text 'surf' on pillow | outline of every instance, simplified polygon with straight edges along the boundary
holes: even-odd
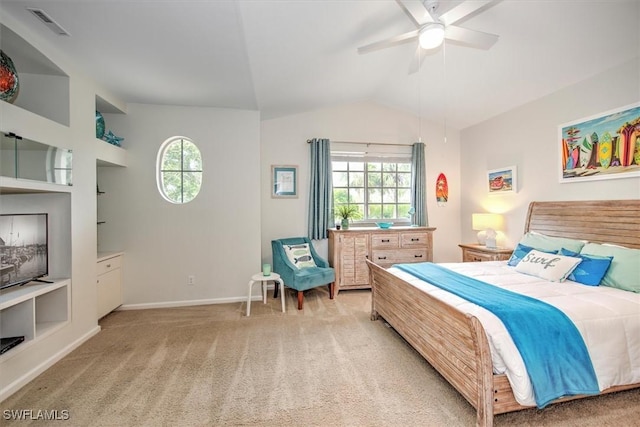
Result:
[[[515,268],[516,271],[544,279],[554,282],[563,282],[582,260],[579,258],[570,257],[554,254],[550,254],[532,249],[518,264]]]

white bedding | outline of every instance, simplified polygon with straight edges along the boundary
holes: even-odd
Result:
[[[602,286],[588,286],[567,280],[561,283],[548,281],[517,272],[504,261],[472,263],[444,263],[440,265],[455,271],[521,294],[539,299],[561,310],[575,323],[587,346],[601,391],[615,385],[640,383],[640,294]],[[507,374],[516,399],[521,405],[536,406],[532,387],[521,357],[503,324],[497,317],[485,309],[447,292],[396,268],[390,268],[389,271],[424,291],[464,312],[474,315],[480,320],[488,336],[495,374]]]

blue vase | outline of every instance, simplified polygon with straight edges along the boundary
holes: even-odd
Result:
[[[105,131],[105,122],[104,118],[100,112],[96,110],[96,138],[101,139],[104,137]]]

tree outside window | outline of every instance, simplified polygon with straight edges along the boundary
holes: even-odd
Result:
[[[405,162],[395,161],[386,161],[382,159],[378,161],[346,161],[332,160],[333,178],[333,195],[335,208],[341,205],[355,205],[358,209],[362,221],[367,222],[383,220],[403,222],[409,219],[409,210],[411,206],[411,165],[409,159]]]

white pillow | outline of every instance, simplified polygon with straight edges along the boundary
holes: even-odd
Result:
[[[525,255],[515,268],[516,271],[544,279],[554,282],[561,282],[565,280],[578,265],[582,260],[579,258],[547,253],[535,250],[531,250],[528,254]]]
[[[291,245],[283,245],[285,252],[289,260],[299,269],[313,267],[317,266],[310,251],[309,245],[306,243],[301,244]]]

